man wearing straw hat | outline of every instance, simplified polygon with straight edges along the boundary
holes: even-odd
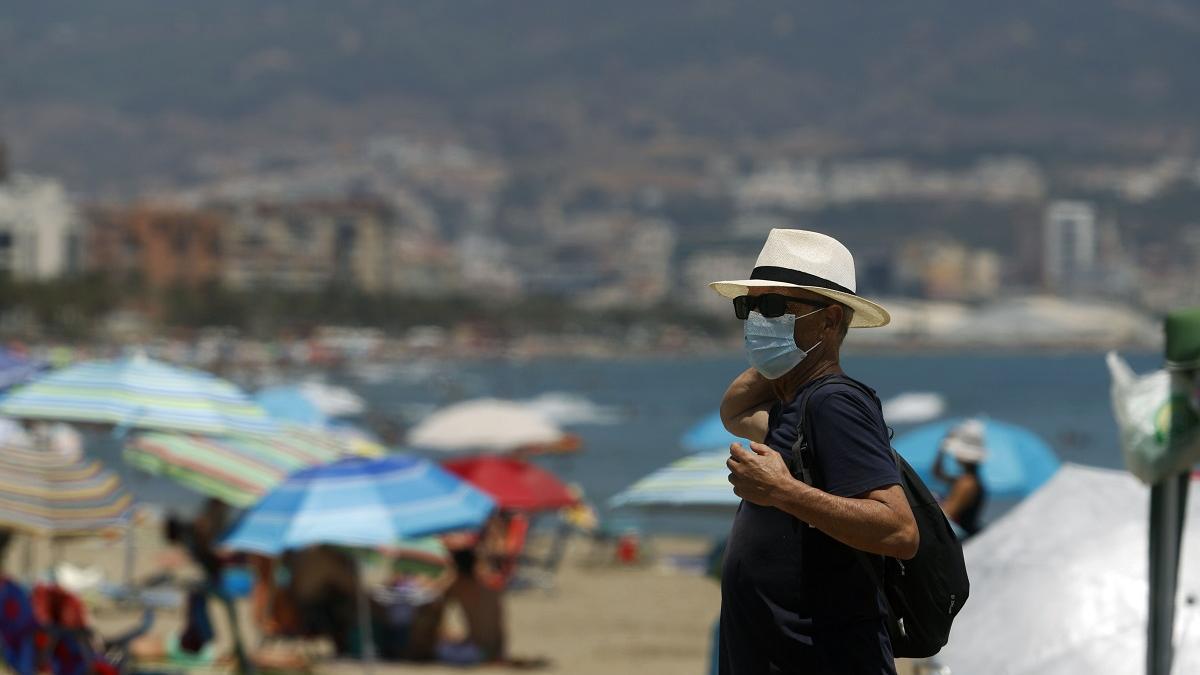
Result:
[[[874,396],[844,381],[821,382],[842,373],[838,353],[849,328],[884,327],[891,318],[881,306],[856,294],[854,262],[850,251],[834,238],[815,232],[775,228],[769,235],[749,279],[711,283],[714,291],[732,300],[736,317],[744,322],[746,356],[752,366],[733,381],[722,399],[721,416],[730,433],[753,441],[748,448],[732,444],[727,464],[735,493],[743,499],[732,526],[723,570],[720,639],[721,675],[756,675],[770,673],[895,674],[895,666],[885,621],[885,601],[867,565],[882,579],[884,555],[908,560],[917,552],[918,532],[890,449],[889,434]],[[790,467],[804,400],[808,446],[817,479],[811,486],[795,478]]]

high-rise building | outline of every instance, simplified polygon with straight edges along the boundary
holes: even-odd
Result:
[[[1043,281],[1048,290],[1064,293],[1082,292],[1091,289],[1097,280],[1099,240],[1097,233],[1097,220],[1095,210],[1091,203],[1079,201],[1054,201],[1047,207],[1044,218],[1043,263]]]
[[[4,147],[0,144],[0,272],[21,280],[48,280],[78,271],[81,257],[81,224],[77,211],[62,185],[55,180],[10,172]]]

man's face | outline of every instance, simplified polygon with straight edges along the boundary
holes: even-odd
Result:
[[[830,339],[829,330],[832,326],[833,336],[837,334],[837,322],[832,314],[837,311],[831,306],[829,299],[816,293],[802,289],[790,287],[752,287],[748,289],[748,295],[755,296],[767,294],[776,294],[796,298],[796,302],[787,304],[787,312],[798,317],[804,317],[796,322],[794,330],[794,339],[797,345],[803,349],[808,349],[819,342]],[[824,307],[827,311],[817,312]],[[836,319],[840,320],[840,314]]]

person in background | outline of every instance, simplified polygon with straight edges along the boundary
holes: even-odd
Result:
[[[7,550],[14,536],[14,530],[7,528],[0,528],[0,575],[2,575],[4,569]]]
[[[943,510],[951,521],[963,530],[965,539],[977,534],[981,528],[980,516],[986,503],[987,493],[979,474],[980,466],[987,456],[984,438],[984,425],[979,419],[969,419],[952,429],[946,436],[939,449],[933,470],[936,477],[950,486],[942,505]],[[961,470],[956,475],[946,471],[944,459],[947,455],[955,459]]]
[[[298,616],[301,634],[327,636],[333,641],[336,653],[342,656],[353,654],[359,647],[357,635],[358,625],[358,606],[361,582],[357,564],[347,551],[331,546],[316,546],[289,553],[285,558],[291,575],[288,584],[283,590]]]
[[[206,582],[213,588],[220,588],[221,569],[224,563],[223,558],[218,554],[217,549],[220,539],[230,522],[231,508],[224,502],[215,498],[207,498],[198,515],[190,524],[173,517],[168,518],[166,525],[166,537],[168,541],[178,544],[187,549],[189,555],[204,572]]]
[[[442,645],[439,656],[441,660],[464,663],[481,662],[499,662],[507,660],[507,635],[503,602],[503,591],[506,578],[497,563],[502,560],[503,540],[507,527],[507,520],[500,515],[489,521],[479,539],[469,546],[450,537],[445,540],[451,553],[455,575],[446,593],[447,604],[457,603],[461,607],[466,623],[467,633],[465,643],[458,645]]]

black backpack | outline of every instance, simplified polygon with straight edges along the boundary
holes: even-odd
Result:
[[[920,540],[917,556],[907,561],[884,558],[884,576],[880,579],[869,553],[857,551],[860,562],[884,593],[889,613],[888,629],[895,657],[924,658],[934,656],[947,643],[953,620],[968,598],[969,582],[961,545],[936,499],[911,466],[893,448],[892,453],[900,471],[901,483],[919,530]],[[873,392],[860,383],[847,377],[834,375],[818,383],[806,393],[800,407],[800,426],[796,443],[793,448],[793,474],[807,484],[816,486],[814,480],[819,467],[815,467],[806,429],[808,398],[820,387],[834,383],[843,383],[863,391],[879,405],[879,401]]]

